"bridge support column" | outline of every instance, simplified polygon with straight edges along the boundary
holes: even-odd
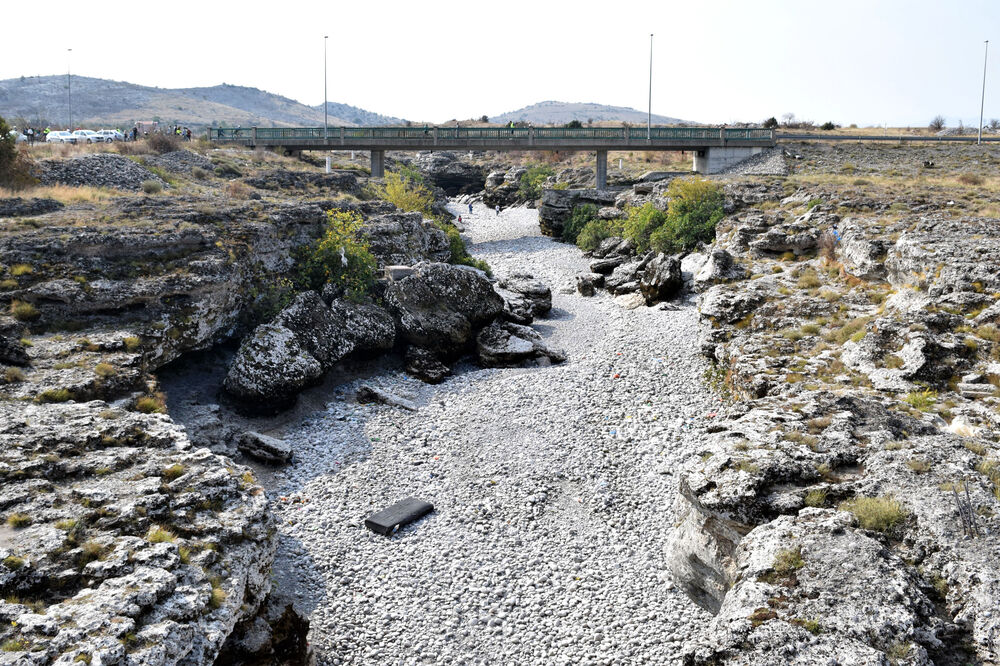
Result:
[[[597,153],[596,178],[596,187],[599,191],[607,188],[607,150],[598,150]]]
[[[724,147],[710,147],[694,151],[693,170],[701,174],[713,174],[718,173],[756,154],[763,152],[766,148],[760,147],[732,146]]]
[[[384,178],[384,164],[385,150],[371,150],[371,177],[378,178]]]

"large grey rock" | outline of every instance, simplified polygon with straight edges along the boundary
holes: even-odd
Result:
[[[300,391],[318,380],[324,373],[322,364],[301,345],[295,333],[286,327],[274,324],[265,324],[258,327],[253,334],[243,341],[229,369],[223,385],[227,392],[241,402],[262,407],[280,408],[291,402]]]
[[[324,371],[352,352],[354,348],[354,337],[349,331],[349,323],[343,315],[350,309],[342,306],[335,310],[327,306],[316,292],[308,291],[300,294],[273,319],[271,323],[291,330],[302,348],[320,363]],[[358,316],[356,320],[365,320],[365,316]]]
[[[385,307],[395,318],[400,337],[411,345],[435,350],[438,354],[446,356],[461,352],[472,342],[475,330],[493,321],[504,310],[504,302],[484,272],[469,267],[440,263],[423,263],[416,265],[414,274],[387,285],[383,295]]]
[[[19,339],[11,337],[0,335],[0,364],[20,366],[28,366],[31,362],[24,345]]]
[[[683,286],[683,281],[681,275],[681,262],[677,257],[659,253],[648,263],[643,271],[639,287],[648,304],[652,304],[672,298],[678,294]]]
[[[598,209],[614,205],[616,197],[621,188],[604,190],[588,189],[568,189],[564,190],[544,189],[539,209],[539,222],[542,233],[557,238],[562,236],[562,228],[576,206],[590,203],[595,205]]]
[[[359,304],[344,300],[337,300],[332,302],[330,307],[335,317],[339,317],[343,322],[345,336],[352,343],[354,352],[378,352],[390,350],[394,346],[396,335],[395,323],[392,317],[385,309],[373,304]]]
[[[375,257],[379,267],[398,265],[410,266],[422,261],[447,261],[451,255],[448,239],[445,233],[423,218],[420,213],[392,213],[373,217],[366,221],[362,231],[370,246],[370,250]]]
[[[516,273],[499,280],[496,286],[498,292],[505,300],[507,309],[517,317],[526,319],[529,323],[534,318],[549,312],[552,306],[552,297],[550,288],[530,274]]]
[[[240,435],[237,439],[237,448],[242,453],[260,461],[275,464],[282,464],[291,462],[293,455],[293,451],[290,445],[283,440],[253,431],[248,431]]]
[[[724,249],[716,248],[710,253],[707,259],[693,275],[693,285],[696,291],[702,291],[716,284],[745,279],[748,274],[745,268],[735,263],[731,254]]]
[[[565,354],[546,345],[539,334],[532,328],[510,322],[496,322],[481,331],[477,337],[477,351],[481,365],[488,367],[506,367],[518,365],[531,361],[540,362],[544,364],[561,362],[565,360]]]
[[[430,384],[436,384],[441,382],[451,373],[451,369],[439,360],[433,352],[419,347],[409,346],[405,355],[405,368],[408,373]]]

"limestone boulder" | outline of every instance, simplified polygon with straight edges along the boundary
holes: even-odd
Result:
[[[441,356],[459,355],[474,339],[475,331],[493,321],[504,309],[504,302],[485,273],[470,267],[441,263],[422,263],[415,266],[413,274],[386,285],[383,296],[385,306],[395,319],[400,338],[411,345],[434,350]]]
[[[476,340],[477,351],[480,362],[484,367],[511,367],[531,362],[541,365],[548,365],[552,363],[559,363],[565,360],[565,354],[548,346],[534,329],[510,322],[496,322],[480,332]]]
[[[639,287],[648,304],[652,304],[673,298],[681,291],[683,284],[681,273],[681,262],[677,257],[659,253],[644,268],[640,282]]]

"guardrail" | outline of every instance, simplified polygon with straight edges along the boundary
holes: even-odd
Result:
[[[774,130],[759,128],[679,127],[606,127],[586,128],[512,127],[480,127],[413,126],[405,127],[253,128],[209,128],[209,139],[215,141],[246,141],[263,142],[304,140],[309,141],[408,140],[416,143],[426,140],[480,141],[521,139],[540,142],[575,141],[666,141],[723,141],[728,142],[751,141],[774,141]]]

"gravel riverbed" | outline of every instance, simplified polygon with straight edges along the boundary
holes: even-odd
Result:
[[[392,369],[364,381],[417,403],[417,411],[352,402],[359,381],[339,386],[340,394],[322,410],[277,432],[295,447],[297,462],[269,480],[280,518],[280,543],[274,579],[311,619],[310,639],[320,664],[677,664],[682,642],[709,618],[671,583],[665,562],[679,462],[698,450],[703,428],[719,404],[703,387],[704,363],[697,352],[697,315],[691,303],[674,310],[620,308],[607,294],[585,299],[569,288],[588,262],[575,247],[540,236],[536,211],[518,208],[496,213],[477,204],[472,216],[460,205],[472,253],[488,261],[498,276],[527,271],[553,287],[553,311],[534,325],[550,345],[565,350],[568,361],[548,368],[484,370],[467,363],[442,385],[429,386]],[[411,494],[434,503],[435,513],[388,539],[363,528],[365,516]]]

